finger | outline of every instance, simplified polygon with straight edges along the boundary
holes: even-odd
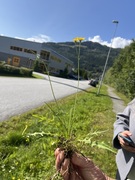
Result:
[[[126,145],[127,146],[130,144],[126,142],[120,137],[119,136],[119,141],[121,145],[122,146]]]
[[[56,149],[54,155],[55,153],[55,157],[57,157],[57,156],[60,152],[61,151],[60,148],[58,148]]]
[[[131,136],[133,134],[131,132],[126,130],[127,131],[123,131],[121,134],[125,136]]]
[[[64,156],[64,151],[61,151],[57,154],[55,164],[57,172],[58,171],[59,171],[63,162],[65,157]]]
[[[65,180],[71,180],[69,179],[70,175],[69,171],[70,163],[70,159],[66,159],[68,158],[64,159],[63,163],[61,164],[60,173],[64,179]]]

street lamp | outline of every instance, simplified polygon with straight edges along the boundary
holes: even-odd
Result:
[[[116,33],[117,27],[119,22],[116,20],[114,20],[111,22],[116,24],[114,32],[112,37],[112,41],[109,49],[105,63],[103,71],[100,82],[97,93],[97,96],[100,92],[100,90],[102,85],[103,79],[105,74],[106,68],[110,54],[112,47],[113,41]]]

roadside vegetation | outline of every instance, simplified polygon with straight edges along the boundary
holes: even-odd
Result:
[[[0,61],[0,75],[3,76],[12,76],[17,77],[15,76],[22,77],[32,77],[33,70],[31,69],[26,68],[22,67],[17,67],[10,65],[9,65],[5,62],[4,61]]]
[[[55,173],[55,161],[54,152],[57,147],[62,145],[60,144],[62,136],[67,133],[72,126],[72,137],[70,137],[71,146],[79,151],[85,155],[90,157],[101,169],[111,177],[115,177],[116,168],[115,163],[115,151],[112,147],[113,125],[115,119],[115,115],[112,110],[112,103],[111,99],[107,94],[107,87],[102,87],[101,95],[97,96],[95,88],[91,88],[86,91],[77,93],[76,109],[74,116],[74,122],[69,121],[71,114],[71,110],[74,105],[75,95],[72,95],[66,98],[62,99],[57,102],[59,105],[59,111],[56,103],[52,103],[46,104],[39,108],[22,115],[14,117],[9,120],[0,123],[0,180],[10,180],[12,179],[17,180],[40,180],[44,179],[49,180]],[[61,119],[66,127],[61,126]],[[65,144],[67,143],[65,140]]]
[[[115,60],[113,65],[108,71],[106,74],[105,82],[115,88],[117,91],[122,93],[127,97],[131,99],[133,99],[135,96],[135,40],[133,40],[131,44],[123,49],[121,51],[119,55]]]
[[[0,76],[15,77],[24,77],[29,78],[27,77],[32,78],[43,79],[43,76],[40,75],[36,73],[35,72],[34,74],[32,69],[30,69],[22,67],[17,67],[9,65],[3,61],[0,61]]]

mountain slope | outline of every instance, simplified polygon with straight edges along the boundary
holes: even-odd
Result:
[[[96,73],[101,74],[103,70],[104,65],[106,60],[109,49],[109,47],[101,45],[102,44],[92,42],[90,41],[85,41],[87,42],[83,42],[82,41],[80,55],[81,53],[80,60],[80,68],[83,69],[84,69],[93,73]],[[75,42],[66,42],[54,43],[50,42],[52,43],[44,43],[44,47],[51,49],[62,55],[66,57],[74,62],[74,66],[77,67],[77,58],[76,47],[74,43]],[[112,48],[110,54],[108,61],[107,68],[111,67],[115,59],[118,55],[119,54],[121,49],[116,49]]]

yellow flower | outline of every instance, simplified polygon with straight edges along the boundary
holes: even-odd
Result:
[[[81,42],[86,39],[82,37],[77,37],[72,40],[75,42]]]

